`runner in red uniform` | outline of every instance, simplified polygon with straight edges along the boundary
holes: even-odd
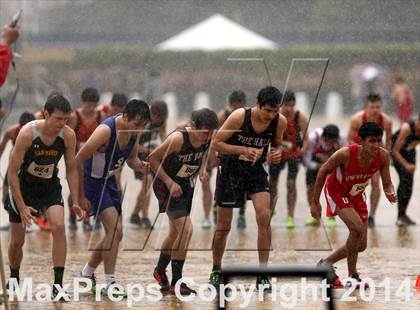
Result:
[[[319,220],[321,216],[321,206],[319,201],[322,188],[326,180],[325,193],[327,204],[327,216],[338,215],[346,225],[350,232],[346,244],[339,248],[325,259],[321,260],[318,264],[332,265],[343,258],[347,258],[348,272],[349,276],[355,280],[359,286],[363,284],[356,269],[358,254],[367,248],[367,222],[368,212],[364,193],[369,181],[376,172],[380,172],[385,194],[388,200],[392,203],[396,202],[396,197],[389,170],[390,163],[389,158],[389,152],[381,147],[383,129],[377,124],[373,122],[367,122],[360,127],[359,132],[361,144],[352,144],[335,152],[321,168],[318,173],[311,205],[312,216]],[[339,277],[335,274],[332,283],[336,287],[342,285]]]
[[[366,104],[364,110],[353,115],[350,121],[350,127],[348,135],[348,143],[361,143],[361,140],[357,133],[361,125],[367,122],[376,122],[385,132],[385,148],[389,151],[391,150],[392,140],[392,121],[390,117],[381,111],[382,103],[381,97],[376,94],[369,94],[366,99]],[[370,211],[368,219],[368,223],[369,227],[374,227],[375,225],[374,217],[379,203],[380,197],[379,174],[377,173],[371,178],[371,186],[372,184],[370,199]]]
[[[395,82],[392,93],[392,100],[394,104],[396,113],[397,113],[398,117],[402,123],[411,121],[413,116],[413,103],[414,99],[413,94],[409,86],[407,85],[402,77],[396,77]]]

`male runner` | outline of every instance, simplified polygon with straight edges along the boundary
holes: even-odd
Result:
[[[332,265],[343,258],[347,258],[348,275],[356,281],[357,286],[365,284],[360,277],[356,267],[359,252],[363,252],[367,246],[367,223],[368,213],[364,191],[373,175],[379,170],[385,194],[388,200],[392,203],[397,202],[389,170],[390,163],[389,152],[381,147],[383,130],[379,125],[373,122],[366,122],[360,128],[358,134],[361,140],[361,144],[352,144],[335,152],[319,170],[315,185],[311,208],[311,215],[319,221],[321,214],[320,195],[325,182],[324,192],[327,202],[327,216],[333,216],[338,215],[346,225],[350,232],[345,245],[339,248],[326,258],[321,260],[318,264]],[[336,288],[342,286],[341,280],[335,274],[332,283]]]
[[[340,134],[339,128],[333,123],[322,128],[318,128],[309,134],[308,143],[304,153],[303,161],[305,166],[307,167],[306,175],[307,195],[308,204],[310,206],[312,199],[314,186],[319,169],[336,151],[347,144],[347,142],[344,136]],[[317,226],[321,223],[312,217],[310,217],[304,224],[308,226]],[[335,217],[330,217],[327,221],[327,226],[335,226]]]
[[[150,119],[150,113],[148,105],[144,101],[136,100],[130,100],[127,105],[124,113],[109,117],[98,126],[85,144],[81,148],[76,157],[79,170],[80,200],[84,209],[89,211],[89,215],[98,217],[104,226],[105,234],[101,241],[96,244],[95,251],[92,251],[88,262],[81,271],[81,276],[92,279],[93,290],[96,291],[96,281],[93,273],[103,259],[106,285],[106,289],[101,290],[103,294],[107,294],[109,287],[115,283],[115,268],[119,244],[122,238],[123,231],[121,214],[122,210],[121,192],[118,188],[115,173],[121,170],[125,161],[132,170],[144,171],[148,165],[137,158],[138,146],[137,139],[140,130],[144,128]],[[111,294],[126,296],[126,292],[115,289]]]
[[[97,112],[98,110],[101,114],[101,119],[103,120],[113,115],[116,115],[120,113],[123,113],[126,105],[128,101],[128,99],[126,95],[122,93],[116,93],[112,95],[111,103],[109,104],[104,104],[97,107]]]
[[[403,124],[399,130],[392,136],[393,144],[392,153],[394,166],[399,176],[400,180],[397,191],[398,203],[398,213],[397,226],[417,225],[414,221],[410,219],[406,213],[407,208],[412,194],[413,188],[414,175],[416,167],[416,147],[420,142],[420,113],[416,121],[411,121]]]
[[[160,143],[164,141],[167,135],[166,128],[166,124],[168,116],[168,111],[167,104],[163,101],[154,101],[150,106],[150,115],[151,121],[147,126],[139,139],[139,156],[140,160],[146,161],[149,155],[158,145],[160,138]],[[146,229],[150,229],[152,225],[148,216],[148,212],[150,201],[150,191],[152,183],[152,175],[149,173],[144,174],[140,172],[135,172],[135,178],[142,180],[142,185],[139,193],[137,197],[136,205],[130,217],[130,223],[134,224]],[[142,217],[138,216],[141,211]]]
[[[19,283],[19,271],[23,255],[22,249],[25,238],[25,227],[31,223],[35,216],[45,214],[51,226],[53,243],[52,252],[52,258],[54,266],[54,284],[62,286],[63,275],[66,256],[66,239],[64,221],[64,205],[62,197],[57,165],[63,154],[65,158],[67,178],[73,202],[72,208],[80,219],[85,216],[85,212],[79,207],[78,177],[75,156],[76,139],[74,132],[69,126],[65,125],[70,115],[71,107],[68,101],[62,96],[57,95],[49,98],[45,104],[44,110],[45,120],[31,121],[20,130],[10,157],[8,176],[10,187],[9,197],[7,205],[11,229],[9,247],[9,261],[11,273],[10,278],[15,278]],[[53,290],[53,296],[57,296],[58,290],[54,285]]]
[[[282,99],[282,95],[277,88],[270,86],[260,90],[257,97],[256,105],[249,109],[238,109],[231,114],[217,133],[213,142],[214,148],[219,153],[220,161],[220,177],[217,184],[217,190],[216,201],[218,206],[217,219],[217,225],[213,242],[213,268],[209,282],[218,288],[221,280],[221,264],[229,230],[230,232],[233,209],[242,205],[245,197],[252,200],[255,210],[258,229],[258,248],[260,265],[267,265],[271,243],[270,211],[270,198],[267,174],[264,164],[266,160],[270,163],[278,163],[281,159],[281,150],[270,152],[268,148],[281,147],[283,135],[287,121],[285,117],[279,114],[279,110]],[[267,277],[261,276],[257,278],[257,283],[269,288],[270,284]]]
[[[274,213],[278,198],[277,195],[277,187],[280,171],[284,169],[287,163],[288,166],[287,185],[287,217],[286,228],[294,228],[294,213],[297,197],[296,184],[296,180],[302,155],[302,151],[306,146],[307,140],[307,136],[304,132],[307,126],[307,120],[304,114],[295,108],[296,103],[295,94],[290,91],[286,91],[283,98],[283,103],[280,109],[280,113],[287,118],[287,125],[283,139],[283,148],[282,159],[280,163],[270,166],[269,172],[270,176],[271,211],[273,215]]]
[[[390,117],[381,111],[382,103],[381,97],[376,94],[371,94],[367,96],[364,110],[353,115],[350,121],[350,126],[348,134],[348,143],[360,143],[360,138],[357,133],[362,124],[369,122],[376,122],[385,132],[385,149],[391,152],[392,125],[392,121]],[[379,173],[378,173],[371,178],[371,186],[372,184],[370,199],[370,211],[368,219],[368,223],[369,227],[375,227],[375,222],[374,218],[379,203],[380,197],[379,177]]]
[[[171,293],[175,295],[175,286],[178,280],[182,278],[182,271],[186,256],[189,242],[191,238],[193,227],[190,215],[196,179],[198,173],[202,182],[209,178],[205,165],[205,155],[209,147],[213,131],[218,128],[217,114],[207,108],[193,111],[191,116],[190,127],[179,129],[170,134],[166,140],[151,153],[149,159],[151,168],[156,174],[153,186],[156,195],[159,201],[160,213],[166,212],[169,218],[169,232],[162,244],[160,256],[153,275],[163,290],[170,288]],[[180,293],[184,295],[197,294],[183,282],[180,287]],[[172,271],[172,279],[170,287],[165,270],[171,261]]]

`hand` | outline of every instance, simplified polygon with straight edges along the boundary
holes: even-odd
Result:
[[[277,150],[273,152],[268,153],[267,162],[269,164],[277,164],[281,161],[282,155],[282,150]]]
[[[81,208],[78,204],[73,204],[72,208],[77,217],[77,220],[80,221],[87,218],[87,215],[85,210]]]
[[[136,171],[140,172],[146,175],[148,173],[150,165],[149,162],[144,161],[140,161],[140,163],[139,163],[137,168]]]
[[[80,200],[79,198],[80,203],[80,207],[87,212],[91,209],[91,204],[89,200],[85,197],[83,196]]]
[[[201,170],[199,176],[201,182],[204,184],[208,184],[209,180],[209,175],[205,168],[202,172]]]
[[[14,43],[17,39],[19,36],[19,26],[13,27],[12,27],[9,25],[5,25],[3,29],[2,36],[1,34],[2,39],[5,44],[10,45]]]
[[[397,202],[397,198],[395,194],[395,192],[392,188],[392,190],[388,192],[385,191],[385,193],[384,191],[385,195],[390,202],[393,203]]]
[[[172,181],[172,182],[168,188],[171,196],[176,198],[181,196],[183,192],[181,187],[180,186],[180,185],[175,182]]]
[[[31,226],[32,222],[33,219],[34,221],[34,215],[32,214],[38,214],[38,210],[35,209],[29,206],[26,206],[22,208],[18,208],[19,213],[22,223],[22,224],[24,227],[29,226]]]
[[[250,160],[255,162],[256,161],[261,157],[263,149],[254,148],[250,147],[245,147],[245,152],[243,155]]]
[[[315,201],[312,201],[311,204],[311,213],[312,217],[316,219],[316,220],[320,220],[321,216],[321,213],[322,209],[319,200]]]
[[[409,164],[404,167],[406,171],[412,174],[414,174],[415,170],[416,170],[416,166],[413,164]]]

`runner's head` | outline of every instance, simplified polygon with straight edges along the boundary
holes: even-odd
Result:
[[[151,119],[151,123],[161,126],[162,125],[166,122],[168,115],[168,108],[166,102],[159,100],[157,101],[153,101],[151,104],[150,109]]]
[[[282,94],[277,88],[272,86],[268,86],[260,90],[257,96],[257,105],[258,109],[257,109],[260,113],[260,118],[265,122],[271,122],[278,113],[282,99]]]
[[[207,108],[202,109],[193,111],[191,115],[191,127],[194,129],[193,133],[198,137],[202,144],[209,142],[213,134],[213,131],[218,128],[218,121],[217,114],[213,111]]]
[[[131,99],[127,104],[123,116],[127,122],[129,129],[134,130],[138,130],[144,128],[150,121],[150,110],[148,105],[145,101],[136,99]]]
[[[323,129],[322,137],[327,147],[331,148],[338,143],[339,138],[340,134],[339,129],[336,125],[332,124],[326,125]]]
[[[128,100],[126,95],[121,93],[115,93],[112,98],[111,101],[111,114],[114,115],[121,113],[123,113]]]
[[[373,156],[374,155],[378,152],[382,142],[383,130],[377,123],[373,122],[365,122],[360,128],[358,133],[361,139],[361,144],[364,149],[366,149],[369,154]]]
[[[296,105],[295,93],[292,91],[287,90],[284,94],[283,99],[283,103],[280,110],[281,110],[281,113],[287,117],[292,116],[295,111],[295,103]]]
[[[47,100],[44,106],[44,116],[46,121],[48,125],[55,129],[59,131],[64,127],[68,120],[71,112],[72,111],[71,106],[68,100],[62,95],[57,94],[55,95],[50,95]]]
[[[381,112],[382,102],[380,95],[376,94],[369,94],[366,98],[365,110],[368,116],[378,118]]]
[[[93,114],[95,111],[97,104],[99,101],[99,94],[96,88],[85,88],[82,93],[81,96],[81,107],[86,113],[87,114]]]
[[[420,135],[420,112],[419,112],[417,120],[415,121],[415,125],[416,135]]]
[[[35,118],[33,114],[28,112],[24,112],[20,115],[19,119],[19,123],[20,127],[22,127],[26,124],[34,120],[35,120]]]
[[[246,96],[244,92],[240,90],[234,90],[229,96],[228,100],[229,102],[229,106],[232,110],[233,111],[237,109],[245,107],[246,103]]]

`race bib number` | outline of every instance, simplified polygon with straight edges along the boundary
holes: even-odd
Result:
[[[39,165],[32,161],[27,170],[28,173],[36,177],[45,178],[43,179],[48,179],[52,178],[54,170],[54,164],[46,165]]]
[[[185,178],[189,177],[193,175],[198,171],[199,167],[200,166],[192,165],[183,164],[183,165],[180,169],[176,175],[178,177]]]
[[[122,156],[108,173],[107,176],[108,178],[114,175],[122,170],[122,167],[125,161],[125,158],[123,157]]]
[[[353,196],[359,195],[359,194],[363,193],[368,185],[369,181],[364,182],[366,183],[354,184],[350,192],[350,195]]]

